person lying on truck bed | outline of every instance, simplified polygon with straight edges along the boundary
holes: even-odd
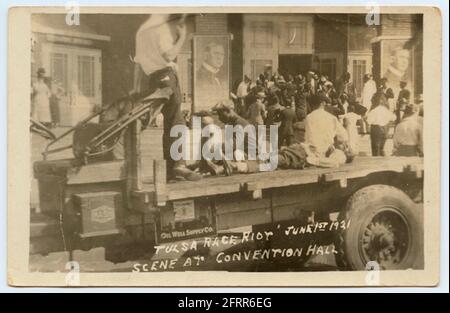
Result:
[[[319,149],[309,142],[299,143],[297,142],[278,150],[277,155],[278,164],[276,168],[287,169],[302,169],[309,166],[330,167],[337,167],[343,164],[351,162],[354,156],[347,143],[347,133],[334,116],[325,111],[323,112],[330,116],[325,116],[324,122],[329,123],[328,129],[324,124],[321,129],[325,138],[321,138],[317,133],[315,137],[310,134],[310,138],[321,145]],[[251,173],[260,171],[261,161],[244,159],[244,161],[230,160],[223,160],[220,162],[223,168],[219,167],[217,163],[207,161],[207,167],[214,168],[214,173],[218,175],[228,171],[243,173]],[[218,115],[220,121],[225,124],[247,126],[248,122],[237,114],[232,108],[231,104],[225,102],[221,102],[214,107],[212,111]],[[205,112],[199,114],[202,116],[202,126],[215,121]],[[317,96],[311,101],[316,104],[316,109],[320,109],[322,104],[319,97]],[[315,123],[320,122],[315,120],[316,116],[313,114],[313,118],[309,120],[309,127],[315,127]],[[247,136],[246,139],[247,144],[257,144],[254,137],[252,141],[252,136]],[[326,142],[330,144],[324,149],[320,150]],[[235,154],[244,152],[235,151]],[[338,129],[340,125],[343,130]],[[318,110],[318,114],[323,113]]]

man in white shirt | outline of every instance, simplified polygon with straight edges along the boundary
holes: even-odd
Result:
[[[369,111],[372,105],[372,99],[373,95],[377,92],[376,84],[374,80],[373,81],[373,76],[369,73],[368,73],[364,75],[364,84],[362,92],[362,102],[361,104]]]
[[[401,122],[396,126],[393,138],[394,151],[394,155],[399,156],[423,156],[423,120],[418,114],[418,109],[414,104],[410,104],[406,106],[404,112],[404,116]]]
[[[242,80],[238,86],[236,94],[238,98],[244,98],[247,96],[248,92],[249,85],[251,80],[250,79],[247,75],[244,75],[244,79]]]
[[[187,180],[197,180],[201,178],[200,175],[189,170],[186,166],[183,160],[177,161],[173,160],[170,154],[170,148],[172,144],[177,138],[170,136],[170,131],[173,126],[178,125],[185,125],[185,121],[181,112],[181,91],[174,61],[178,55],[186,38],[185,14],[152,14],[149,18],[138,30],[136,36],[135,75],[133,92],[138,93],[142,96],[151,94],[159,88],[169,87],[172,91],[172,95],[161,111],[164,117],[163,150],[164,157],[167,162],[168,174],[169,178],[181,177]],[[146,80],[142,80],[145,76]],[[147,79],[148,83],[144,83]]]
[[[237,114],[241,116],[245,116],[246,114],[245,98],[247,97],[248,93],[249,86],[251,81],[249,77],[246,75],[244,75],[244,79],[240,83],[237,88],[236,95],[238,99],[238,103],[236,108],[235,110]]]
[[[367,122],[370,126],[371,147],[373,156],[385,156],[384,147],[388,133],[389,123],[395,121],[396,117],[394,113],[390,111],[386,105],[382,103],[380,103],[367,114]]]
[[[336,167],[347,162],[347,155],[341,150],[335,148],[335,139],[339,142],[346,144],[348,141],[348,135],[345,129],[335,116],[325,110],[324,108],[327,102],[327,97],[322,92],[310,97],[310,104],[313,111],[306,116],[305,121],[305,144],[313,147],[308,150],[308,163],[317,166]]]
[[[325,96],[320,93],[317,95],[312,95],[310,98],[310,104],[313,111],[305,117],[305,141],[314,146],[319,154],[325,155],[334,144],[334,140],[337,135],[339,141],[347,141],[348,139],[347,133],[345,129],[335,116],[331,114],[324,109],[327,100]]]

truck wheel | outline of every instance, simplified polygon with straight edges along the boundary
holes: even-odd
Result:
[[[335,246],[337,252],[335,256],[337,265],[344,270],[365,270],[368,261],[376,261],[381,269],[403,269],[412,268],[418,259],[422,257],[423,237],[423,227],[421,222],[419,206],[412,201],[404,192],[394,187],[385,185],[372,185],[361,189],[354,193],[348,201],[345,210],[340,212],[338,219],[346,222],[339,225],[346,225],[349,221],[348,228],[341,227],[336,235]]]

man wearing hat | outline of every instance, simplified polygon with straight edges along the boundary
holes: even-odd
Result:
[[[169,87],[172,92],[169,100],[163,107],[162,112],[164,119],[163,148],[164,159],[167,161],[168,177],[173,178],[181,177],[187,180],[199,180],[202,176],[186,168],[185,161],[181,160],[174,161],[170,153],[171,144],[178,139],[170,136],[170,132],[173,126],[178,125],[185,125],[185,121],[181,112],[181,93],[175,60],[179,53],[186,38],[186,32],[185,15],[181,14],[152,14],[149,18],[138,30],[136,36],[136,48],[134,61],[136,62],[135,73],[134,88],[133,92],[139,93],[142,96],[149,95],[159,88]],[[144,77],[148,81],[145,85],[143,79]]]
[[[296,114],[292,105],[288,103],[285,107],[280,113],[280,125],[278,133],[278,144],[280,149],[282,145],[289,146],[294,143],[295,138],[294,135],[294,124],[297,120]]]
[[[384,148],[388,133],[389,129],[389,124],[394,121],[396,118],[395,114],[391,111],[389,109],[387,100],[385,96],[381,95],[378,101],[374,101],[372,109],[367,113],[367,122],[370,126],[370,136],[371,144],[372,156],[385,156]]]
[[[407,82],[403,80],[399,83],[400,88],[400,92],[399,90],[396,106],[397,123],[401,122],[402,117],[404,109],[405,111],[405,106],[410,103],[410,91],[406,88],[407,86]]]
[[[250,123],[256,127],[259,125],[264,125],[264,119],[266,115],[265,111],[265,107],[263,102],[265,98],[265,94],[264,91],[260,91],[253,95],[249,95],[248,102],[249,100],[249,107],[248,111],[249,119],[248,119]]]
[[[244,75],[244,79],[240,83],[237,88],[236,97],[237,95],[238,101],[236,108],[236,113],[241,116],[245,115],[246,108],[245,103],[245,97],[248,95],[249,87],[251,80],[247,75]]]
[[[339,95],[346,93],[348,97],[350,103],[352,103],[357,100],[356,99],[356,88],[352,81],[350,72],[345,72],[342,76],[340,80],[338,85],[338,89]]]
[[[418,114],[418,109],[417,105],[413,104],[409,104],[405,106],[403,118],[400,123],[396,126],[393,138],[394,150],[394,155],[399,156],[423,156],[423,120]]]
[[[313,71],[309,71],[306,76],[306,82],[308,86],[308,90],[309,89],[311,94],[315,94],[317,89],[317,83],[316,78],[315,80],[316,75]]]

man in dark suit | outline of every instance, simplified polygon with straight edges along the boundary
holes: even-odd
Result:
[[[285,108],[281,111],[280,116],[281,123],[278,132],[278,141],[279,149],[282,145],[291,146],[294,142],[294,123],[298,120],[295,112],[291,105],[292,104],[287,104]]]
[[[405,108],[410,102],[410,91],[406,88],[407,86],[407,82],[405,81],[401,81],[400,84],[400,92],[399,90],[396,106],[396,112],[397,118],[396,123],[398,124],[401,120],[402,119]]]

